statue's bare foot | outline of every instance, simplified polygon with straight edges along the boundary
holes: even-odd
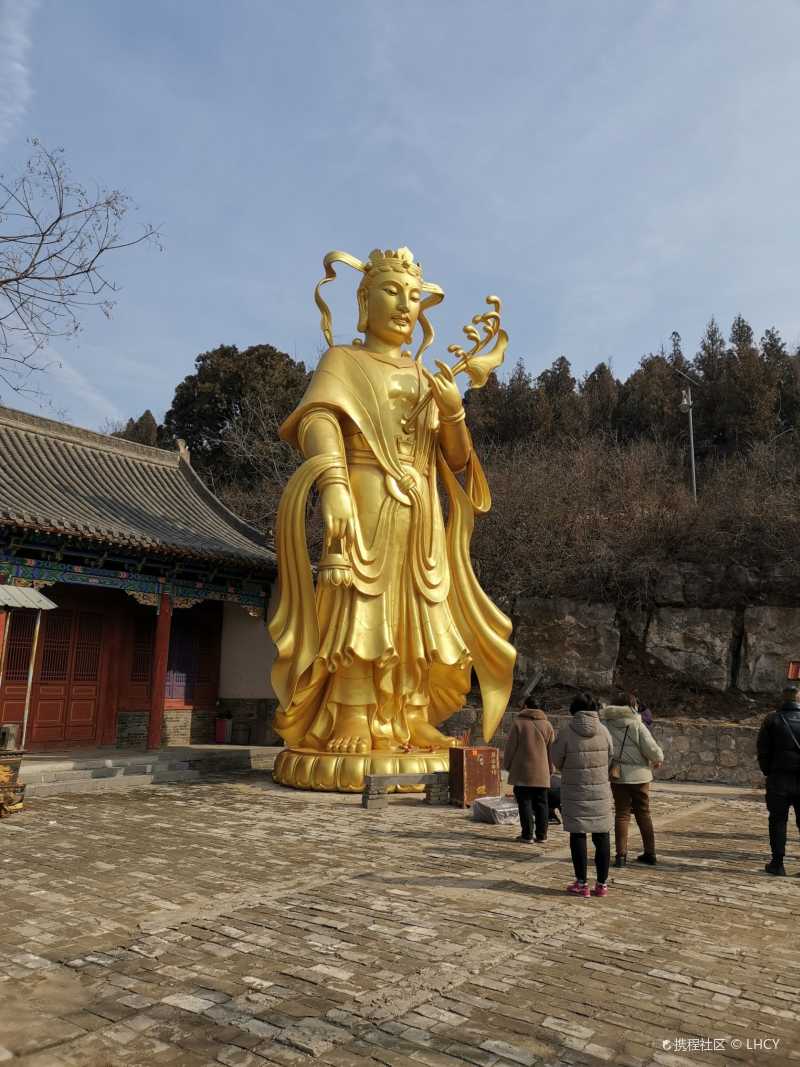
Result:
[[[410,739],[413,745],[422,748],[436,749],[453,747],[458,745],[458,739],[444,734],[422,718],[409,718]]]
[[[328,752],[336,753],[363,754],[369,752],[372,746],[372,741],[366,709],[361,707],[340,705],[335,719],[333,731],[324,745]]]
[[[329,752],[339,753],[364,754],[370,751],[370,743],[369,739],[362,736],[342,736],[334,735],[329,738],[326,747]]]

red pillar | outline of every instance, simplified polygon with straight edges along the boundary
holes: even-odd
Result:
[[[122,613],[123,609],[118,607],[106,616],[109,632],[104,659],[104,669],[105,673],[102,702],[100,709],[98,731],[101,745],[115,746],[117,738],[117,727],[119,708],[119,699],[123,669],[127,668],[129,673],[130,667],[122,653],[123,647],[123,626],[126,620]]]
[[[5,664],[5,658],[7,631],[9,620],[9,614],[5,608],[0,608],[0,684],[2,684],[3,673]]]
[[[148,749],[156,749],[160,748],[165,698],[165,684],[168,658],[172,613],[172,602],[168,593],[162,593],[160,603],[154,645],[151,678],[151,695],[148,734]]]

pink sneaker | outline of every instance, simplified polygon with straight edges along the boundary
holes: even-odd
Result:
[[[591,893],[594,897],[606,897],[608,894],[608,888],[607,884],[597,883]]]
[[[581,883],[576,880],[576,881],[567,886],[567,893],[587,898],[590,896],[590,891],[587,883]]]

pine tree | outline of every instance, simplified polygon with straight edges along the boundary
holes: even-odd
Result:
[[[649,437],[671,441],[677,441],[686,434],[685,420],[680,411],[682,390],[686,384],[675,371],[682,360],[682,353],[679,358],[673,340],[673,350],[669,357],[663,349],[656,353],[651,353],[643,357],[637,369],[622,386],[620,400],[620,430],[624,439],[631,440],[641,437]]]
[[[151,411],[147,408],[138,419],[129,418],[125,426],[122,430],[115,432],[111,435],[137,443],[157,448],[161,443],[161,429]]]
[[[580,385],[580,394],[583,401],[587,429],[592,433],[610,434],[617,428],[620,398],[620,385],[605,362],[600,362],[593,371],[585,376]]]
[[[480,445],[498,442],[500,415],[505,396],[505,388],[493,371],[483,387],[479,389],[468,388],[464,396],[464,405],[467,412],[470,430],[475,442]]]
[[[716,321],[712,316],[700,343],[700,347],[691,364],[691,373],[700,381],[700,386],[693,394],[695,410],[694,424],[696,448],[699,457],[715,452],[725,454],[731,450],[734,444],[730,434],[731,422],[729,415],[730,384],[728,347]]]
[[[499,413],[498,437],[500,441],[511,443],[532,437],[536,431],[536,415],[532,377],[519,359],[504,388],[504,400]]]
[[[752,328],[741,316],[737,316],[732,324],[728,357],[728,372],[729,378],[725,409],[729,424],[727,436],[734,441],[737,450],[760,440],[770,440],[775,436],[778,426],[777,414],[779,401],[778,374],[775,366],[767,361],[755,343]]]
[[[535,410],[539,413],[538,434],[544,437],[545,423],[549,430],[546,436],[554,440],[564,440],[574,438],[585,432],[584,405],[581,397],[577,392],[575,379],[572,373],[570,361],[562,355],[553,362],[550,368],[542,372],[537,379]]]
[[[760,341],[761,354],[765,364],[775,376],[777,387],[777,433],[783,433],[791,429],[800,428],[800,351],[791,356],[778,330],[770,327],[765,332]]]

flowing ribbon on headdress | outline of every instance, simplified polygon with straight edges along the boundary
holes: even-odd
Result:
[[[321,328],[328,345],[333,346],[332,318],[330,310],[320,293],[321,287],[337,277],[334,264],[340,262],[357,270],[366,276],[376,266],[372,261],[375,251],[366,262],[360,260],[346,252],[334,250],[327,253],[323,260],[325,275],[316,286],[314,296],[315,302],[321,314]],[[432,344],[435,333],[425,313],[429,308],[441,303],[444,298],[444,291],[436,284],[423,281],[420,270],[420,290],[431,295],[421,301],[418,320],[423,333],[422,342],[414,358],[419,360],[423,352]],[[392,254],[385,254],[380,255],[383,262],[391,260]],[[404,269],[401,259],[397,257],[397,271]]]

